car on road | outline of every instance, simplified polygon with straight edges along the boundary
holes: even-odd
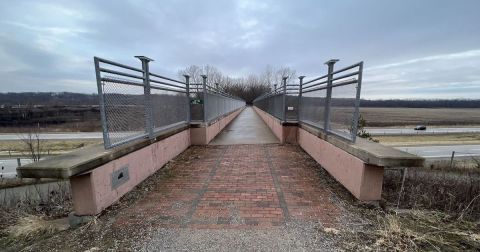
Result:
[[[426,126],[424,125],[418,125],[413,129],[416,130],[426,130]]]

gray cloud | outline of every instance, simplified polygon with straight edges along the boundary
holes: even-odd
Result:
[[[263,71],[266,65],[288,66],[296,69],[298,73],[313,77],[326,72],[323,62],[330,58],[340,58],[339,67],[363,60],[366,66],[363,96],[370,98],[480,98],[480,34],[478,30],[480,2],[474,0],[458,2],[446,1],[334,1],[330,2],[306,1],[164,1],[32,1],[0,2],[0,92],[15,91],[53,91],[96,92],[92,56],[98,56],[133,65],[140,65],[132,56],[142,54],[155,59],[150,68],[157,73],[174,76],[180,68],[193,64],[210,64],[235,77]]]

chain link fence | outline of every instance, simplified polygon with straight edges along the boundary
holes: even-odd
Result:
[[[191,94],[191,96],[194,100],[194,102],[196,98],[198,100],[192,104],[192,120],[197,121],[209,122],[214,121],[219,118],[241,108],[245,106],[245,101],[239,98],[226,93],[217,85],[213,86],[207,84],[207,80],[206,76],[203,76],[203,83],[199,83],[191,84],[191,89],[196,91]]]
[[[135,140],[147,138],[152,139],[163,132],[183,124],[187,125],[193,120],[209,122],[245,106],[245,101],[224,92],[217,87],[206,86],[206,75],[201,84],[189,84],[189,76],[185,76],[185,81],[180,81],[149,72],[149,63],[152,59],[142,56],[136,56],[142,63],[142,68],[137,68],[96,57],[94,59],[99,97],[105,149],[109,149]]]
[[[322,130],[327,134],[333,134],[355,143],[358,124],[359,108],[363,66],[363,62],[358,63],[338,70],[334,70],[334,65],[337,60],[331,60],[326,63],[328,66],[328,73],[324,75],[305,82],[303,82],[304,76],[299,77],[300,81],[300,85],[286,84],[285,77],[281,87],[275,86],[272,91],[254,100],[254,105],[284,122],[289,121],[298,121]]]
[[[120,64],[115,62],[95,57],[94,59],[99,97],[105,149],[109,149],[138,139],[150,138],[178,125],[187,123],[189,119],[189,112],[187,90],[187,83],[158,75],[149,72],[148,65],[149,59],[145,57],[138,57],[142,62],[142,69]]]

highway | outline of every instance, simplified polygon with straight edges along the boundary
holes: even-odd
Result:
[[[16,177],[16,167],[18,166],[17,161],[17,159],[0,159],[0,178],[12,178]],[[32,162],[32,160],[30,159],[25,159],[23,158],[20,160],[22,165],[24,165]]]
[[[427,158],[442,158],[451,157],[453,151],[455,151],[455,157],[461,157],[480,156],[480,145],[444,145],[442,146],[423,146],[401,147],[393,147],[395,148],[404,151]]]
[[[437,128],[433,127],[428,127],[428,125],[426,130],[414,130],[412,126],[412,128],[378,128],[368,127],[364,129],[372,135],[409,135],[426,134],[426,135],[430,134],[434,134],[467,133],[480,133],[480,127],[441,127]]]

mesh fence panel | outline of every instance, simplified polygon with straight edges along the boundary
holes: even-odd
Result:
[[[155,133],[179,123],[185,123],[188,119],[188,106],[186,94],[177,92],[160,90],[153,87],[151,89],[152,112],[153,116],[153,125]]]
[[[302,94],[300,101],[299,110],[299,120],[307,123],[311,125],[322,129],[324,128],[325,118],[326,93],[326,88],[322,90],[320,90]]]
[[[352,140],[352,126],[354,121],[355,105],[355,99],[356,95],[357,85],[346,85],[333,88],[332,91],[331,107],[330,114],[330,130],[334,133],[347,139]]]
[[[210,121],[214,120],[219,117],[225,115],[238,109],[244,106],[246,102],[229,97],[224,96],[220,94],[213,93],[207,92],[204,101],[204,107],[205,111],[206,121]]]
[[[146,126],[144,88],[141,86],[124,84],[125,80],[109,78],[111,79],[102,81],[103,95],[105,110],[105,116],[106,126],[108,130],[108,140],[112,146],[118,145],[122,143],[127,142],[132,139],[147,135],[146,134]]]

